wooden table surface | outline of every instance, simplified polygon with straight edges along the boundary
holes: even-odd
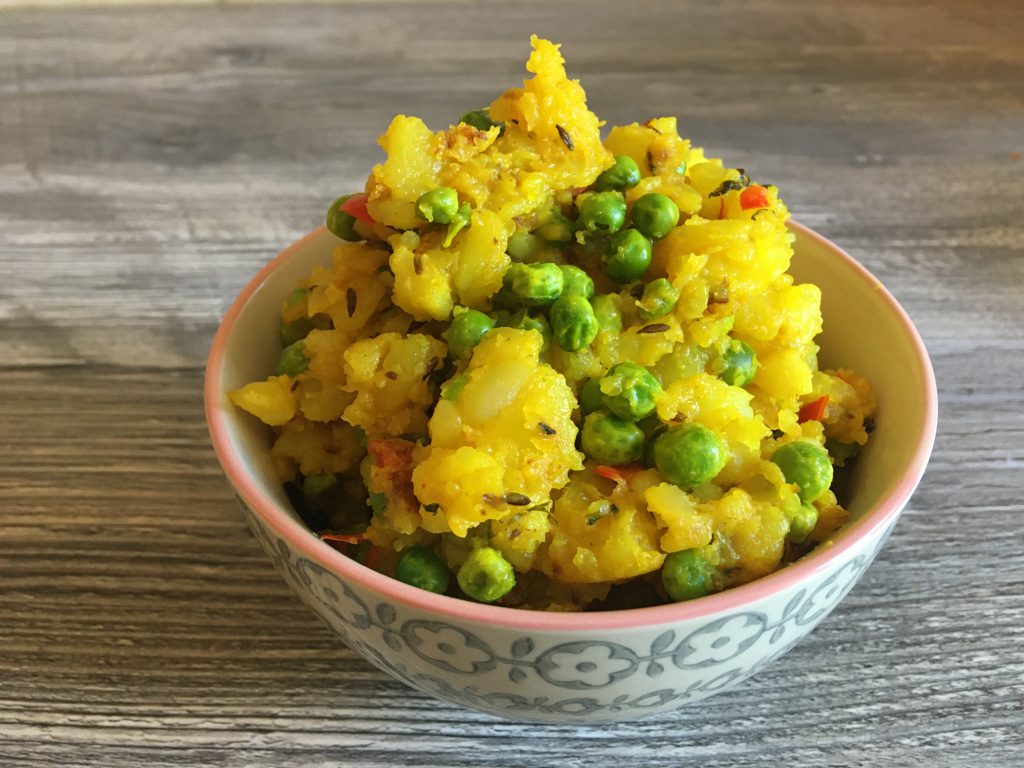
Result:
[[[1014,0],[972,2],[603,2],[409,3],[0,10],[0,649],[0,766],[551,766],[1020,766],[1024,764],[1024,47],[1024,8]],[[316,224],[334,195],[360,186],[378,152],[374,140],[399,110],[441,126],[520,79],[532,31],[557,39],[597,112],[612,123],[674,113],[697,143],[779,186],[797,218],[837,241],[882,279],[912,315],[931,351],[941,392],[939,436],[928,473],[886,548],[857,588],[804,644],[739,689],[661,719],[598,728],[515,725],[440,704],[391,680],[344,647],[293,597],[249,535],[209,446],[200,397],[205,355],[219,318],[241,287],[277,250]]]

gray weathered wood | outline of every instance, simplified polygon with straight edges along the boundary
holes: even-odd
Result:
[[[0,12],[0,486],[0,766],[182,766],[585,765],[1018,766],[1024,763],[1024,386],[1024,11],[1015,0],[828,4],[810,1],[621,2],[585,3],[396,3],[126,8]],[[889,544],[863,581],[807,642],[740,689],[660,720],[599,728],[516,726],[442,705],[391,681],[334,640],[287,590],[244,527],[224,485],[206,435],[200,396],[203,359],[218,319],[235,293],[277,249],[317,223],[326,201],[359,184],[378,153],[373,140],[399,110],[441,125],[516,81],[533,31],[561,40],[570,66],[609,123],[674,113],[698,143],[780,186],[796,217],[844,245],[882,279],[912,314],[931,349],[941,390],[940,434],[929,472]]]

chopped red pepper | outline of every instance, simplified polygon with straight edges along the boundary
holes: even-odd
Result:
[[[374,570],[379,570],[378,567],[382,550],[378,547],[371,544],[366,552],[363,562],[365,566]]]
[[[638,472],[645,468],[638,464],[633,464],[618,467],[614,467],[605,465],[599,465],[593,468],[593,472],[599,476],[613,481],[617,483],[629,482]]]
[[[363,534],[322,533],[318,535],[320,539],[334,548],[350,556],[354,556],[358,550],[358,546],[365,542],[365,538]]]
[[[828,395],[824,395],[816,400],[805,404],[801,407],[798,413],[798,422],[803,423],[810,421],[820,421],[824,416],[829,400]]]
[[[329,542],[338,542],[348,544],[360,544],[365,538],[363,534],[348,534],[322,533],[320,536],[321,540]]]
[[[740,205],[743,210],[748,210],[758,208],[764,208],[769,206],[768,190],[763,186],[754,184],[748,187],[743,190],[740,195]]]
[[[367,449],[378,466],[391,470],[400,470],[408,468],[411,463],[411,454],[415,443],[402,439],[374,439],[367,442]]]
[[[340,205],[339,210],[340,210],[367,224],[372,225],[376,223],[367,210],[367,195],[364,193],[355,194],[350,197]]]

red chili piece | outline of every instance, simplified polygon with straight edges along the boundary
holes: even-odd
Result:
[[[606,465],[599,465],[593,468],[593,472],[599,476],[613,481],[617,483],[623,482],[627,482],[632,479],[635,474],[643,469],[642,465],[634,464],[618,467],[614,467]]]
[[[325,533],[320,535],[321,540],[331,542],[339,542],[349,544],[357,544],[363,541],[365,537],[361,534],[341,534]]]
[[[751,185],[743,190],[740,195],[740,205],[743,210],[748,210],[758,208],[764,208],[769,206],[768,190],[764,187],[760,185]]]
[[[367,210],[367,196],[364,192],[350,196],[340,207],[340,210],[365,223],[372,225],[376,223]]]
[[[801,407],[798,413],[798,422],[803,423],[810,421],[820,421],[824,416],[829,400],[828,395],[824,395],[816,400],[805,404]]]

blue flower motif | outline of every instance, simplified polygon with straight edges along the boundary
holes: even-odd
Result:
[[[604,687],[635,673],[639,662],[637,654],[627,647],[616,643],[601,641],[577,641],[556,646],[544,652],[536,661],[536,670],[544,680],[560,687],[572,689],[591,689]]]
[[[746,650],[758,640],[765,630],[767,619],[763,613],[742,613],[737,615],[728,616],[713,622],[691,633],[677,648],[673,655],[673,662],[678,668],[714,666],[730,660]]]
[[[495,654],[485,643],[473,634],[455,626],[440,622],[413,620],[402,625],[400,632],[409,648],[420,657],[438,668],[453,672],[472,673],[491,669],[495,667],[496,661]]]
[[[864,554],[846,563],[815,589],[807,600],[796,613],[795,620],[797,624],[804,625],[817,623],[826,616],[852,587],[861,572],[869,562]]]
[[[321,565],[306,558],[300,558],[296,567],[301,584],[305,585],[312,597],[325,609],[341,622],[349,624],[358,629],[365,629],[372,626],[373,622],[367,605],[345,582]]]

